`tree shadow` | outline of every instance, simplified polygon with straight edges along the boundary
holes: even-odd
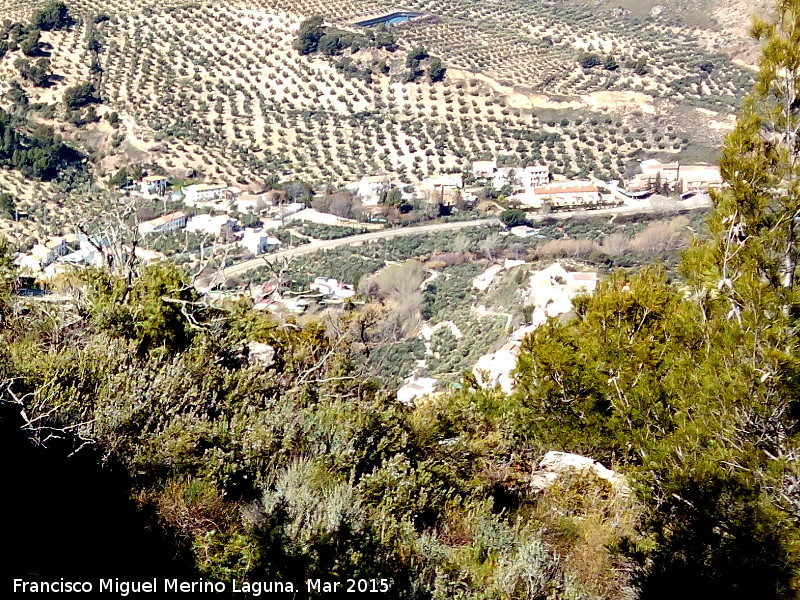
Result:
[[[0,547],[0,577],[7,582],[13,578],[54,580],[63,577],[69,580],[122,577],[133,581],[165,576],[190,578],[192,574],[188,553],[161,534],[153,519],[140,513],[131,499],[131,482],[120,466],[104,465],[103,456],[97,448],[88,445],[75,452],[82,443],[70,434],[49,440],[46,446],[38,445],[24,429],[18,406],[4,401],[0,405],[0,451],[4,459],[0,467],[0,478],[5,492],[0,495],[0,513],[4,516],[3,543]]]

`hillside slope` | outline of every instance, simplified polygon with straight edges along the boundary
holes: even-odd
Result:
[[[618,177],[635,157],[660,154],[710,159],[729,127],[743,90],[749,87],[752,72],[732,61],[725,48],[744,43],[733,30],[665,22],[663,15],[644,18],[611,5],[588,9],[582,2],[414,0],[403,7],[424,15],[393,28],[399,50],[344,50],[339,56],[300,55],[292,46],[302,19],[316,14],[349,31],[358,17],[390,11],[397,6],[381,0],[358,2],[319,0],[242,0],[141,3],[123,0],[107,5],[91,0],[75,0],[68,5],[77,22],[69,29],[41,33],[54,75],[50,86],[38,88],[20,78],[19,52],[8,52],[0,62],[4,90],[12,80],[21,83],[30,100],[29,121],[52,125],[93,159],[97,183],[125,164],[156,165],[179,178],[195,172],[206,179],[246,185],[277,176],[337,185],[365,174],[392,173],[411,183],[429,174],[466,168],[473,159],[501,156],[512,162],[547,162],[556,174]],[[102,101],[97,114],[117,113],[120,119],[76,126],[65,122],[62,98],[67,87],[89,80],[95,71]],[[405,52],[417,45],[442,58],[448,70],[443,82],[430,83],[424,75],[409,83]],[[35,207],[34,199],[54,197],[53,185],[28,183],[13,172],[0,172],[0,185]],[[32,9],[30,3],[1,0],[0,17],[26,22]],[[54,227],[75,217],[63,207],[53,206],[48,220]],[[596,54],[603,64],[585,68],[577,62],[582,54]]]

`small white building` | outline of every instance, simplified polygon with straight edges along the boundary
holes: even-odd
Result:
[[[387,175],[380,175],[376,176],[363,177],[360,181],[345,185],[346,190],[353,192],[361,201],[363,206],[373,206],[379,203],[383,195],[391,189],[391,178]]]
[[[16,255],[13,260],[14,265],[24,274],[38,275],[44,267],[41,260],[36,257],[32,251],[29,253],[20,253]]]
[[[300,221],[326,225],[351,225],[355,226],[359,225],[358,221],[351,219],[346,219],[333,214],[320,212],[312,208],[305,208],[286,217],[286,221]]]
[[[719,167],[715,165],[701,164],[694,164],[692,165],[680,165],[678,174],[680,189],[682,193],[693,191],[707,191],[710,189],[718,189],[724,186],[724,182],[721,175]]]
[[[245,248],[254,255],[258,255],[279,250],[282,242],[277,238],[267,235],[265,231],[261,229],[245,229],[239,244]]]
[[[514,191],[521,190],[528,190],[537,186],[543,186],[549,183],[550,177],[549,167],[542,165],[523,167],[505,167],[497,169],[493,177],[492,186],[495,190],[499,190],[508,185],[512,187]]]
[[[535,166],[529,166],[517,172],[520,185],[524,188],[529,188],[539,186],[543,186],[549,183],[550,179],[550,173],[549,168],[545,165],[537,165]]]
[[[355,291],[352,285],[346,284],[332,278],[316,277],[313,282],[309,284],[309,288],[313,291],[318,292],[327,298],[336,300],[350,298],[355,295]]]
[[[444,188],[450,188],[459,189],[463,188],[463,178],[461,174],[448,174],[446,175],[442,175],[424,178],[420,184],[420,189],[427,191],[432,191]]]
[[[270,203],[267,199],[265,194],[252,194],[246,193],[241,195],[233,201],[233,205],[238,212],[245,213],[252,213],[256,214],[268,207]]]
[[[419,190],[423,193],[425,200],[430,203],[438,203],[446,206],[453,205],[460,194],[460,190],[464,187],[463,182],[463,178],[461,174],[448,174],[423,179],[419,186]]]
[[[48,238],[44,243],[44,246],[50,250],[56,258],[66,255],[72,250],[71,245],[75,245],[78,240],[76,235],[67,235],[65,236],[56,236]]]
[[[416,399],[434,395],[438,379],[422,377],[412,377],[406,379],[404,385],[399,388],[397,392],[397,397],[398,401],[407,406],[413,406]]]
[[[167,214],[152,220],[143,222],[138,225],[138,230],[140,235],[146,235],[150,233],[156,233],[181,230],[186,227],[188,218],[186,214],[181,211]]]
[[[222,235],[223,231],[232,231],[234,226],[237,224],[237,220],[232,218],[227,215],[219,215],[213,216],[209,214],[200,214],[188,219],[185,227],[188,232],[201,232],[216,236]]]
[[[525,238],[531,237],[537,234],[538,230],[532,227],[525,225],[521,225],[510,228],[510,233],[516,237]]]
[[[57,259],[70,253],[70,243],[77,242],[77,236],[55,236],[47,239],[43,244],[36,244],[31,250],[30,255],[44,267],[56,261]]]
[[[596,206],[602,203],[602,197],[598,188],[590,182],[573,182],[568,181],[552,183],[544,186],[533,187],[522,194],[509,197],[509,200],[514,200],[526,206],[539,209],[545,207],[556,209],[583,208]]]
[[[184,202],[187,206],[196,206],[200,203],[209,202],[216,202],[223,198],[223,194],[229,189],[223,184],[194,184],[183,188]]]
[[[497,170],[497,164],[496,160],[491,160],[489,161],[472,161],[472,173],[474,177],[485,178],[493,178]]]
[[[151,175],[143,178],[140,182],[140,193],[146,196],[157,195],[163,195],[166,191],[169,184],[169,178],[161,175]]]

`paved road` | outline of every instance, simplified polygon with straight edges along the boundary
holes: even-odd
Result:
[[[417,235],[439,231],[446,231],[481,226],[498,227],[500,223],[497,217],[479,220],[438,223],[419,226],[388,229],[331,240],[316,240],[311,243],[265,255],[230,266],[210,277],[198,278],[195,285],[198,291],[205,292],[212,286],[222,282],[231,277],[282,259],[288,259],[326,249],[403,236]],[[530,221],[538,221],[548,218],[566,219],[578,216],[588,216],[643,213],[665,210],[664,206],[652,205],[647,199],[632,205],[592,210],[563,211],[544,215],[538,214],[529,216]],[[699,199],[675,203],[669,208],[685,208],[690,209],[703,208],[711,204]]]
[[[331,240],[316,240],[304,245],[268,254],[227,267],[221,272],[216,273],[213,277],[200,277],[196,282],[197,289],[202,292],[207,291],[210,285],[222,282],[228,278],[265,265],[265,261],[270,263],[284,259],[288,259],[326,249],[397,237],[424,234],[433,232],[454,230],[479,226],[500,226],[498,218],[490,218],[479,220],[429,224],[415,227],[396,228],[383,230]]]

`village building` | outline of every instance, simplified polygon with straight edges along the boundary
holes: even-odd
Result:
[[[158,195],[159,196],[165,194],[169,184],[169,179],[167,176],[159,175],[152,175],[142,178],[140,185],[140,193],[146,196]]]
[[[472,173],[475,178],[493,178],[498,168],[496,160],[491,160],[487,161],[472,161]]]
[[[324,298],[334,300],[341,300],[353,297],[355,292],[352,285],[346,284],[332,278],[316,277],[313,282],[309,284],[309,288],[313,291],[320,293]]]
[[[53,263],[60,258],[69,254],[77,246],[78,240],[77,236],[70,234],[70,235],[50,237],[42,243],[36,244],[32,247],[29,253],[18,255],[15,264],[28,270],[34,272],[39,271],[44,268]]]
[[[538,209],[558,209],[587,208],[602,204],[602,196],[599,190],[595,185],[588,182],[558,182],[532,188],[524,193],[508,197],[508,201],[515,201],[525,206]]]
[[[504,186],[509,186],[515,191],[526,190],[535,186],[543,186],[550,182],[550,173],[549,168],[545,165],[535,165],[524,167],[503,167],[496,170],[493,176],[492,183],[492,187],[497,190],[501,190]]]
[[[685,193],[695,191],[706,191],[723,187],[724,183],[718,166],[714,165],[700,164],[694,165],[681,165],[679,170],[680,192]]]
[[[267,235],[265,231],[261,229],[245,229],[239,244],[248,250],[252,254],[257,256],[262,254],[279,250],[282,242],[277,238]]]
[[[521,225],[510,228],[510,233],[516,237],[524,238],[531,237],[537,234],[538,230],[529,226],[525,225]]]
[[[378,175],[374,176],[364,177],[358,182],[347,184],[345,188],[359,198],[364,206],[373,206],[378,204],[386,193],[392,188],[391,178],[387,175]]]
[[[426,178],[420,183],[419,188],[427,202],[434,204],[441,204],[445,206],[453,206],[461,196],[461,189],[464,187],[462,174],[450,174]]]
[[[61,257],[67,254],[73,250],[73,247],[76,247],[78,242],[78,237],[72,233],[64,236],[56,236],[49,238],[45,241],[44,246],[49,249],[53,253],[55,257]]]
[[[194,184],[183,188],[184,202],[187,206],[197,206],[203,203],[216,203],[223,199],[223,195],[229,189],[223,184]]]
[[[266,194],[257,194],[245,193],[233,200],[233,206],[239,213],[258,213],[266,208],[272,203],[268,201]]]
[[[517,176],[523,188],[527,188],[546,185],[550,182],[550,169],[545,165],[526,166],[520,173],[519,170]]]
[[[718,166],[706,164],[692,164],[682,165],[677,162],[663,163],[655,159],[650,159],[641,162],[641,173],[637,174],[627,182],[627,190],[632,193],[650,191],[658,193],[668,192],[685,193],[693,191],[707,191],[711,189],[720,189],[724,184]]]
[[[215,236],[220,236],[224,234],[230,235],[237,224],[237,220],[226,215],[219,215],[213,216],[209,214],[199,214],[188,219],[185,227],[186,231],[206,233]]]
[[[398,401],[407,406],[414,406],[415,400],[434,395],[438,379],[425,377],[415,377],[411,376],[405,380],[405,384],[397,390],[397,397]]]
[[[186,227],[188,218],[185,213],[180,211],[164,215],[155,219],[143,222],[138,225],[138,231],[140,235],[146,235],[152,233],[157,233],[180,230]]]

